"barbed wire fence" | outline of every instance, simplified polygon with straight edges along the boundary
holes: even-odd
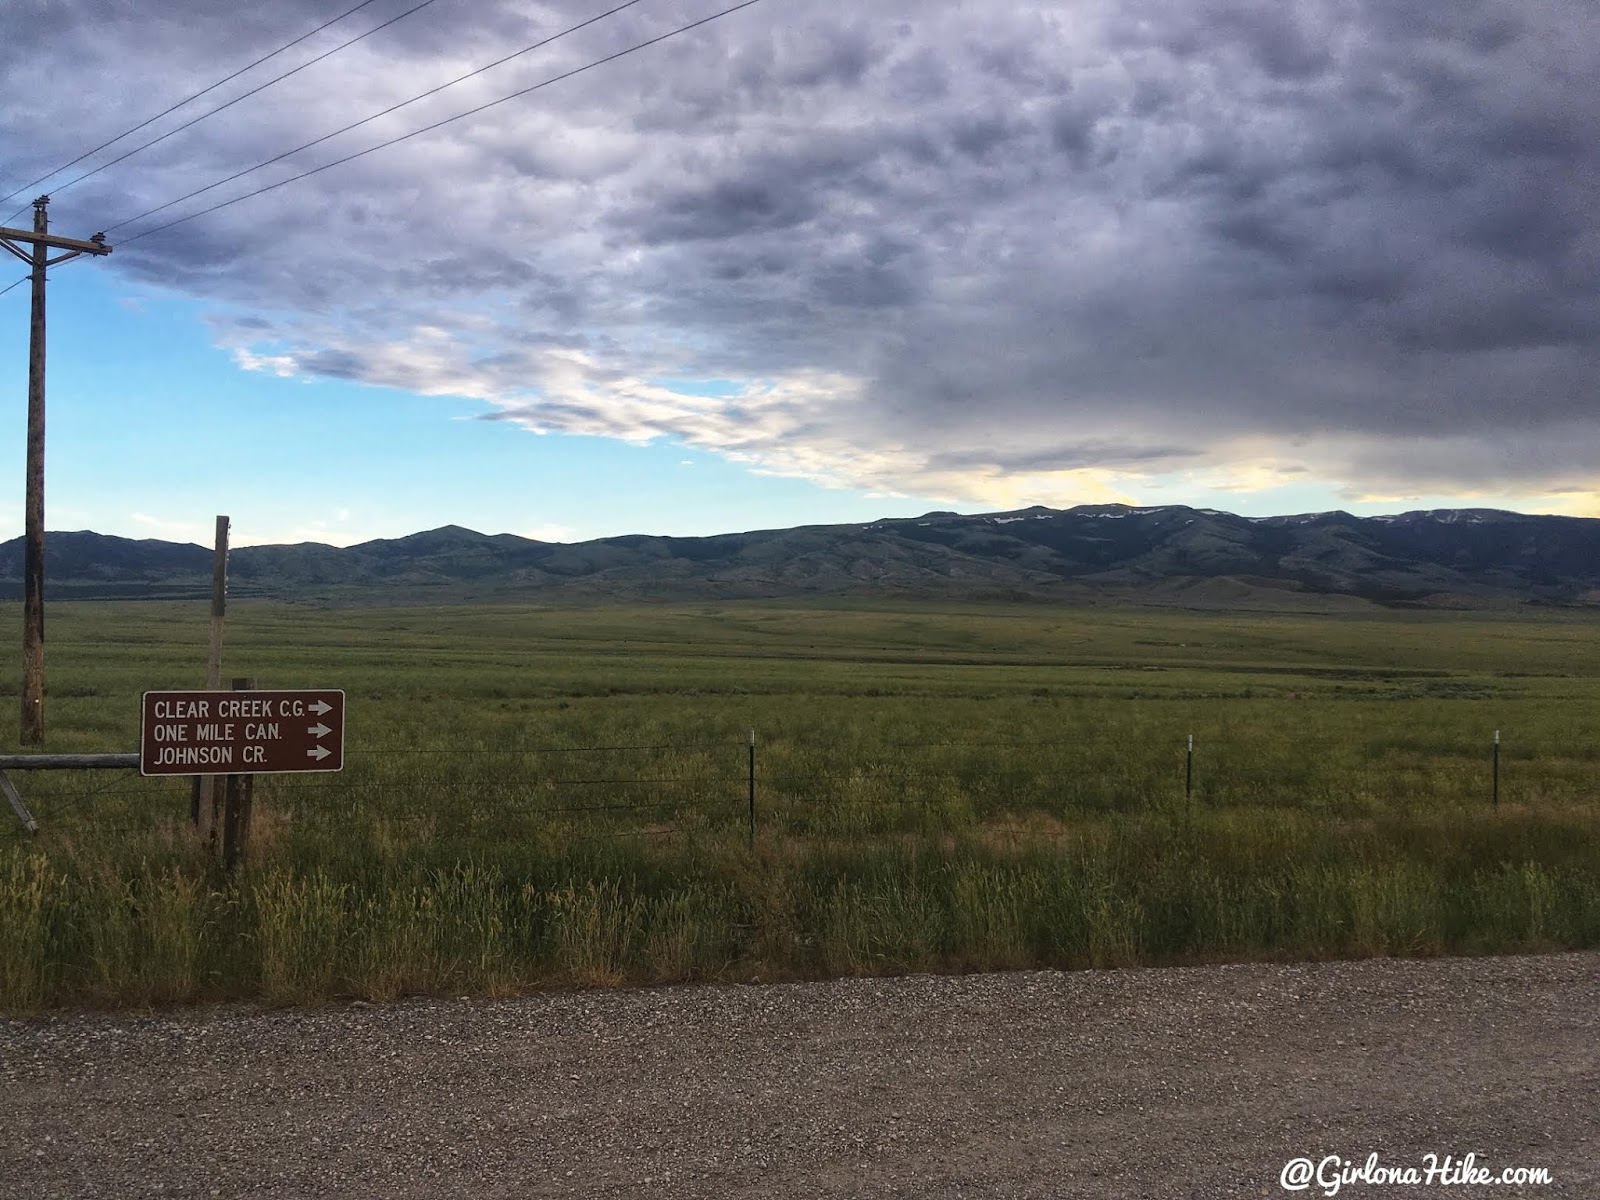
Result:
[[[497,747],[369,745],[347,750],[345,771],[337,775],[261,775],[255,783],[259,819],[277,828],[343,828],[355,835],[376,822],[401,823],[438,839],[531,837],[557,829],[588,836],[796,838],[943,830],[1025,819],[1260,806],[1335,813],[1432,804],[1491,807],[1530,795],[1521,760],[1513,757],[1511,778],[1504,780],[1499,735],[1478,745],[1390,739],[1374,746],[1300,736],[1268,753],[1248,739],[1199,741],[1190,733],[1137,746],[1075,739],[853,739],[849,745],[782,738],[764,744],[754,730],[747,739],[694,739],[602,745],[517,744]],[[186,792],[171,780],[63,771],[29,781],[42,831],[69,829],[76,838],[187,824]],[[1580,799],[1597,794],[1600,760],[1590,756],[1539,774],[1538,795]]]

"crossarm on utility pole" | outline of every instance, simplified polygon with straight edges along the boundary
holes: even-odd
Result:
[[[106,255],[112,253],[112,247],[104,243],[104,234],[96,234],[89,240],[68,238],[50,234],[40,234],[33,231],[0,226],[0,242],[13,242],[43,245],[48,248],[68,250],[83,254]],[[12,247],[15,253],[22,253],[18,247]]]

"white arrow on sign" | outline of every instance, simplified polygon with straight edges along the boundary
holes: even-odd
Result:
[[[333,731],[331,728],[324,725],[320,723],[308,728],[308,732],[314,736],[319,738]]]
[[[307,751],[308,756],[313,758],[320,762],[323,759],[331,755],[331,751],[323,747],[319,746],[308,750]]]
[[[312,714],[320,717],[331,711],[333,706],[321,701],[316,701],[307,706]]]

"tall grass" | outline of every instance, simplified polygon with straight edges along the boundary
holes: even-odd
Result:
[[[41,856],[13,848],[0,857],[0,1003],[15,1012],[58,1003],[147,1004],[240,996],[287,1004],[338,995],[382,1000],[413,992],[510,990],[546,984],[596,985],[1036,966],[1097,967],[1237,959],[1459,953],[1600,945],[1600,839],[1588,819],[1526,812],[1441,823],[1405,817],[1379,830],[1314,819],[1283,822],[1272,814],[1091,820],[1053,839],[1006,846],[981,836],[897,838],[821,847],[770,841],[687,852],[662,844],[603,852],[576,844],[561,852],[463,860],[447,868],[378,868],[361,852],[308,869],[276,861],[227,878],[144,867],[125,880],[108,871],[52,871]]]
[[[27,1011],[38,1006],[51,996],[48,971],[51,942],[47,905],[56,891],[47,860],[41,855],[25,855],[13,850],[0,877],[0,1008]]]
[[[275,686],[344,686],[350,694],[348,769],[334,777],[260,777],[251,858],[231,876],[190,835],[180,781],[36,774],[23,784],[43,827],[36,841],[0,822],[0,1010],[26,1013],[61,1004],[154,1005],[240,997],[287,1005],[334,997],[911,971],[1106,966],[1242,959],[1493,952],[1600,945],[1600,760],[1580,713],[1600,688],[1571,648],[1591,633],[1585,619],[1251,618],[1115,612],[793,609],[756,604],[649,610],[320,613],[248,605],[229,631],[235,669]],[[107,605],[65,609],[52,644],[51,749],[128,750],[140,687],[188,684],[203,654],[203,613]],[[757,837],[747,845],[747,730],[757,728]],[[1489,733],[1505,729],[1502,807],[1489,806]],[[1185,797],[1182,746],[1197,735],[1197,788]]]

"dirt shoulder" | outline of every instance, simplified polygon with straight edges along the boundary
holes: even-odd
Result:
[[[1427,1155],[1477,1156],[1476,1167],[1547,1167],[1551,1185],[1407,1187],[1345,1182],[1341,1196],[1600,1197],[1600,953],[1555,956],[852,980],[821,983],[550,994],[507,1000],[425,1000],[389,1006],[280,1011],[213,1009],[144,1016],[75,1015],[0,1024],[0,1196],[81,1200],[153,1196],[372,1197],[984,1197],[1119,1198],[1325,1196],[1323,1187],[1285,1191],[1279,1171],[1298,1156],[1425,1170]]]

